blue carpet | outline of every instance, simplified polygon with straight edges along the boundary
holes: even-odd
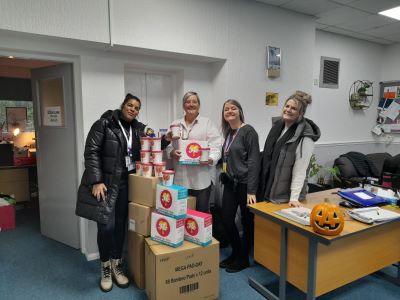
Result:
[[[128,289],[121,289],[114,285],[113,291],[103,294],[98,287],[100,264],[99,260],[87,262],[85,257],[79,251],[42,236],[39,227],[38,213],[31,208],[17,210],[17,229],[0,233],[0,300],[12,300],[39,299],[44,300],[71,299],[146,299],[145,291],[138,289],[131,285]],[[220,269],[220,299],[265,299],[248,285],[248,277],[251,276],[277,293],[278,289],[278,278],[271,272],[253,262],[249,268],[241,272],[232,275]],[[379,277],[372,275],[363,278],[318,298],[322,300],[335,299],[361,299],[365,300],[374,299],[400,299],[400,287],[386,281]],[[306,299],[305,294],[289,284],[287,291],[287,299]],[[221,249],[221,260],[230,254],[230,249]],[[395,267],[389,267],[386,271],[395,275]]]

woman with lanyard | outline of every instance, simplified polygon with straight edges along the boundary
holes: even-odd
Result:
[[[244,116],[242,108],[239,102],[235,100],[228,100],[223,104],[222,117],[222,129],[225,140],[223,147],[223,163],[221,176],[220,178],[224,188],[222,200],[222,217],[225,229],[232,247],[232,251],[231,255],[220,263],[220,267],[231,273],[241,271],[249,266],[249,253],[253,243],[253,217],[246,205],[256,203],[256,193],[258,185],[258,181],[260,161],[260,154],[258,138],[258,134],[252,126],[244,123]],[[235,218],[238,207],[240,207],[243,230],[243,235],[241,239],[235,223]]]
[[[141,106],[141,100],[133,95],[127,94],[120,108],[114,111],[108,110],[92,126],[86,140],[85,151],[85,169],[79,189],[76,213],[79,216],[96,221],[98,230],[97,239],[101,262],[101,274],[100,287],[103,292],[109,292],[112,288],[112,278],[119,287],[126,287],[130,284],[123,272],[122,257],[122,251],[125,235],[126,223],[128,211],[128,174],[134,172],[135,161],[140,160],[140,136],[144,135],[144,125],[136,120]],[[90,199],[89,191],[93,196],[94,200]]]
[[[187,187],[189,195],[196,196],[196,210],[203,212],[209,213],[209,206],[211,190],[212,178],[210,170],[210,166],[215,166],[221,156],[221,152],[222,140],[217,128],[210,119],[199,115],[200,105],[200,99],[197,93],[193,92],[187,92],[183,98],[183,107],[185,114],[184,118],[176,120],[171,124],[180,126],[180,139],[189,140],[206,141],[210,149],[208,162],[202,163],[199,165],[187,165],[179,164],[179,160],[181,156],[181,150],[179,150],[179,139],[172,142],[166,149],[169,158],[173,158],[174,167],[175,171],[174,184]]]

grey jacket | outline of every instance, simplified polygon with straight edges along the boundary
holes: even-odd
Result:
[[[319,127],[311,120],[304,118],[298,125],[298,126],[293,137],[288,140],[281,150],[279,156],[274,175],[274,179],[268,199],[266,199],[278,203],[284,203],[290,200],[291,191],[290,186],[291,186],[293,166],[294,166],[296,159],[296,150],[299,144],[301,144],[304,138],[307,137],[311,138],[314,142],[318,140],[321,134]],[[307,193],[307,177],[306,177],[298,200],[304,200]],[[266,171],[261,174],[260,185],[266,184]],[[281,118],[273,125],[277,127],[277,123],[282,122]]]

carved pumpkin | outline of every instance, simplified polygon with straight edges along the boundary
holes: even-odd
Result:
[[[338,206],[330,204],[325,203],[323,204],[317,204],[312,210],[310,218],[310,223],[314,231],[317,233],[331,236],[340,234],[344,227],[344,220],[343,215]]]

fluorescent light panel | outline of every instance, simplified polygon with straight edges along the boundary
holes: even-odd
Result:
[[[383,15],[384,15],[391,18],[398,20],[400,20],[400,6],[387,10],[377,13]]]

